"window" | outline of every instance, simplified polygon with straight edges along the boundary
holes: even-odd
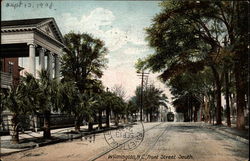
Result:
[[[13,73],[14,63],[9,61],[8,66],[8,71],[9,73]]]

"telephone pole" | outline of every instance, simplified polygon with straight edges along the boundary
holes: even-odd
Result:
[[[150,73],[145,73],[142,69],[142,72],[138,72],[139,75],[138,76],[142,77],[140,78],[141,80],[141,90],[140,105],[141,105],[140,110],[140,120],[142,123],[143,118],[142,120],[143,114],[142,109],[143,111],[143,93],[144,83],[145,79],[143,78],[146,78],[146,82],[147,84],[148,74]]]

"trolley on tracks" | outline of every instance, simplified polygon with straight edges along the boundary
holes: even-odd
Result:
[[[167,121],[173,122],[174,120],[174,113],[172,112],[168,112],[167,115]]]

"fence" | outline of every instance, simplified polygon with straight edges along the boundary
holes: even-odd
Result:
[[[44,121],[44,117],[42,114],[38,114],[33,116],[31,115],[20,115],[18,119],[20,120],[19,129],[21,131],[25,131],[30,130],[35,131],[42,130]],[[69,127],[74,125],[74,117],[63,114],[51,114],[50,118],[51,128],[56,128]],[[5,133],[10,131],[11,128],[12,130],[12,125],[11,118],[12,120],[12,115],[10,112],[6,112],[1,115],[0,126],[0,132]]]

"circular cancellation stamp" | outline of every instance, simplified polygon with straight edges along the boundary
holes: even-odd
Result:
[[[104,137],[106,141],[112,148],[116,148],[120,150],[132,150],[136,148],[140,145],[144,138],[144,127],[142,122],[138,122],[134,125],[129,125],[115,130],[111,130],[104,133]]]

